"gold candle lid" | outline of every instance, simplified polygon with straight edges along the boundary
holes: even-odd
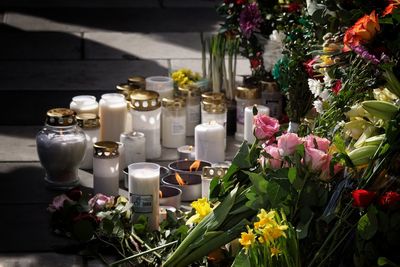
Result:
[[[210,103],[215,101],[216,102],[226,101],[225,100],[225,94],[220,92],[221,93],[215,92],[206,92],[201,95],[203,100],[201,101]]]
[[[97,128],[100,126],[99,122],[99,118],[96,114],[90,113],[81,113],[76,116],[76,118],[77,122],[79,127],[80,127],[83,129],[90,129]]]
[[[124,95],[125,99],[128,101],[130,101],[130,96],[133,91],[140,89],[140,87],[130,84],[126,83],[122,83],[116,86],[116,88],[117,92]]]
[[[145,87],[145,77],[141,76],[132,76],[128,78],[128,84],[144,89]]]
[[[200,88],[196,86],[192,85],[189,84],[184,87],[179,87],[178,90],[180,94],[181,95],[185,97],[193,97],[200,96]]]
[[[76,124],[76,117],[75,119],[76,114],[73,110],[65,108],[55,108],[48,111],[47,110],[46,124],[53,126],[71,126]]]
[[[174,110],[178,110],[183,108],[186,106],[186,102],[184,98],[180,97],[175,97],[177,98],[163,98],[162,101],[162,106],[168,109]]]
[[[260,88],[256,87],[246,87],[240,86],[242,87],[237,87],[237,90],[236,95],[238,98],[245,99],[254,99],[261,98],[261,92]]]
[[[144,90],[140,89],[142,90],[135,90],[135,91],[131,93],[131,99],[130,108],[134,110],[141,111],[151,111],[156,109],[160,107],[162,105],[161,104],[159,100],[159,95],[157,92],[153,91]]]
[[[276,82],[274,81],[262,81],[260,82],[261,88],[262,89],[260,90],[265,91],[269,93],[278,92],[279,90],[278,91],[278,86]]]
[[[211,179],[215,177],[222,177],[227,173],[228,167],[216,167],[204,166],[202,170],[202,176],[205,178]]]
[[[224,113],[226,110],[226,105],[225,101],[217,101],[209,102],[203,101],[203,110],[209,113],[217,114]]]
[[[110,158],[115,157],[119,155],[118,148],[118,143],[111,141],[98,141],[100,142],[96,142],[93,147],[94,148],[94,152],[93,156],[95,157],[102,158]]]

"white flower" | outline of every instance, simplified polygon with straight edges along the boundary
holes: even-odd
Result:
[[[322,114],[323,112],[323,102],[320,100],[316,100],[313,102],[313,106],[315,107],[316,112]]]
[[[308,79],[308,83],[309,87],[310,90],[315,97],[318,97],[321,93],[322,87],[323,89],[323,84],[318,80],[312,79]]]
[[[329,90],[325,89],[319,94],[319,97],[324,101],[326,101],[328,99],[330,95]]]
[[[282,48],[283,46],[282,41],[284,38],[284,34],[274,30],[272,33],[264,46],[263,60],[265,69],[270,72],[278,60],[282,57]]]
[[[325,86],[330,87],[333,85],[333,79],[329,76],[330,75],[326,73],[324,76],[323,80],[325,85]]]

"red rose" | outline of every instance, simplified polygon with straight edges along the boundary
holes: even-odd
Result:
[[[342,88],[342,81],[340,80],[336,80],[336,81],[333,87],[332,86],[332,91],[336,96],[339,93]]]
[[[261,60],[258,58],[251,58],[250,61],[251,68],[254,69],[258,68],[261,64]]]
[[[303,65],[307,73],[310,78],[314,77],[315,74],[313,66],[317,61],[319,58],[320,57],[315,57],[311,59],[310,59],[303,63]]]
[[[378,202],[380,206],[384,207],[388,207],[392,206],[398,202],[400,202],[400,194],[396,192],[392,191],[388,191],[390,192],[385,192],[385,194],[384,194],[379,198]]]
[[[376,194],[377,193],[369,191],[362,189],[357,189],[359,190],[354,190],[352,193],[353,200],[354,200],[353,204],[354,206],[364,208],[369,206]]]
[[[287,10],[289,13],[293,13],[296,12],[301,9],[301,5],[298,3],[290,3],[287,8]]]

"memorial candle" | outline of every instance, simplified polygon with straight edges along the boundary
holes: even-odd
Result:
[[[160,168],[159,164],[142,162],[144,163],[134,163],[128,166],[129,172],[129,195],[130,201],[133,205],[134,217],[134,222],[141,215],[148,217],[148,225],[150,230],[157,230],[159,226],[159,212]]]
[[[225,157],[224,149],[225,145],[224,141],[225,137],[225,130],[223,126],[213,121],[212,122],[200,124],[195,127],[195,156],[196,160],[204,160],[209,161],[215,163],[224,161]]]
[[[83,113],[92,113],[98,115],[98,112],[99,106],[96,100],[96,96],[86,95],[80,95],[72,98],[72,100],[70,104],[70,109],[74,111],[78,114]]]
[[[145,81],[146,90],[153,91],[157,92],[159,94],[160,98],[160,99],[167,98],[172,98],[173,96],[173,91],[174,87],[172,78],[165,76],[152,76],[146,78]]]
[[[162,101],[162,143],[164,147],[171,148],[177,148],[185,144],[186,138],[186,118],[185,103],[185,99],[181,98],[164,98]]]
[[[78,126],[82,128],[85,133],[86,137],[86,150],[84,158],[81,163],[80,166],[81,169],[90,170],[93,168],[93,145],[98,141],[99,137],[99,119],[96,114],[88,113],[82,113],[76,116]]]
[[[116,142],[119,141],[120,134],[125,131],[125,127],[127,114],[127,105],[125,100],[124,95],[115,93],[111,93],[107,94],[103,94],[100,103],[99,113],[100,119],[100,140],[105,141],[112,141]]]
[[[253,133],[254,129],[253,118],[254,118],[253,111],[253,107],[257,108],[258,112],[257,114],[260,114],[269,115],[269,111],[270,111],[268,107],[261,105],[253,105],[245,108],[244,128],[244,140],[245,140],[250,144],[251,144],[255,141],[255,137]]]

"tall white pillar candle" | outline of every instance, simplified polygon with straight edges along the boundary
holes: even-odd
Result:
[[[147,77],[145,81],[146,90],[154,91],[158,93],[160,97],[160,99],[167,98],[172,98],[173,96],[173,92],[174,88],[173,79],[169,77],[165,76],[150,76],[152,77]]]
[[[203,160],[215,163],[224,161],[225,157],[224,148],[225,130],[223,126],[213,121],[209,123],[200,124],[195,127],[195,156],[196,160]]]
[[[194,129],[200,122],[201,112],[200,107],[201,109],[200,100],[200,91],[198,87],[191,86],[193,87],[187,86],[189,87],[179,88],[180,95],[183,96],[186,100],[186,136],[193,136],[194,134]]]
[[[121,141],[124,145],[126,167],[133,163],[139,162],[143,162],[146,160],[145,139],[144,133],[140,132],[126,132],[121,134],[120,139],[120,143]]]
[[[93,145],[98,141],[99,137],[99,119],[96,114],[88,113],[82,113],[76,116],[78,125],[82,128],[85,133],[86,137],[86,148],[85,155],[80,165],[80,169],[91,170],[93,167]]]
[[[261,105],[251,105],[253,106],[248,106],[245,108],[244,121],[244,140],[251,144],[255,141],[255,137],[253,133],[254,129],[253,118],[254,118],[253,111],[253,107],[256,107],[258,111],[258,115],[264,114],[265,115],[269,115],[269,108],[265,106]]]
[[[84,113],[92,113],[98,115],[99,104],[97,103],[96,98],[95,96],[87,95],[80,95],[72,98],[72,100],[70,104],[70,109],[75,111],[77,114]]]
[[[101,141],[94,144],[93,167],[93,188],[95,194],[100,193],[110,196],[117,196],[119,193],[119,160],[118,145],[116,142],[108,141]]]
[[[148,225],[150,230],[157,230],[159,226],[159,197],[160,165],[153,163],[148,163],[145,162],[141,163],[134,163],[128,166],[129,178],[129,193],[130,201],[133,205],[134,217],[134,221],[141,215],[145,215],[148,219]]]
[[[181,98],[164,98],[162,101],[162,146],[169,148],[177,148],[185,144],[186,138],[186,120],[185,99]]]
[[[107,94],[103,94],[99,104],[100,128],[100,140],[105,141],[112,141],[116,142],[119,141],[120,134],[125,131],[125,126],[127,114],[127,106],[124,95],[115,93],[111,93]]]

